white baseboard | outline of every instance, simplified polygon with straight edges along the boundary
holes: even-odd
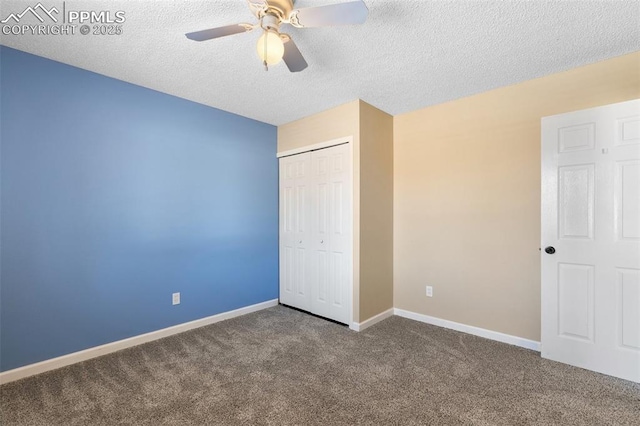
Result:
[[[278,305],[278,299],[264,302],[181,324],[152,332],[91,348],[0,373],[0,384],[4,384],[94,358],[128,348],[201,327],[268,308]],[[513,345],[540,352],[540,342],[442,319],[395,308],[383,312],[360,323],[351,323],[350,328],[356,331],[361,331],[381,321],[394,315],[441,327],[450,329]]]
[[[0,373],[0,384],[4,384],[34,375],[84,361],[124,349],[208,325],[268,308],[278,305],[278,299],[264,302],[181,324],[110,343],[94,347],[73,353],[10,370]]]
[[[540,342],[485,329],[438,318],[413,312],[395,308],[393,314],[406,318],[433,325],[458,331],[501,342],[540,352]]]
[[[387,309],[388,310],[374,316],[360,323],[353,322],[349,328],[355,331],[362,331],[367,328],[381,321],[394,315],[394,308]]]

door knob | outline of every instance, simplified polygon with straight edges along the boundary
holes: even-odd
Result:
[[[325,242],[322,240],[319,242],[322,244]]]
[[[550,246],[549,246],[545,248],[545,252],[548,254],[554,254],[556,251],[554,247]]]

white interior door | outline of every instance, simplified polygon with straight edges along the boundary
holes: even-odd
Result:
[[[349,144],[342,145],[311,152],[311,187],[312,205],[311,224],[312,240],[310,247],[312,251],[310,272],[312,276],[311,282],[312,312],[319,315],[344,323],[349,323],[351,278],[351,223],[352,219],[351,208],[351,162]]]
[[[280,302],[346,324],[350,322],[351,309],[352,251],[351,247],[352,221],[351,190],[352,186],[350,145],[345,144],[314,151],[280,158]]]
[[[633,381],[640,382],[640,99],[616,104],[544,118],[542,124],[542,352],[543,357]]]
[[[280,201],[280,302],[286,304],[308,310],[311,302],[308,275],[310,232],[308,227],[310,206],[309,204],[310,152],[293,156],[281,158],[279,163]]]

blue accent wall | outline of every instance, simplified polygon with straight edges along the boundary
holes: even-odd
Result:
[[[278,165],[276,157],[276,127],[5,47],[0,47],[1,157],[0,371],[6,370],[268,300],[278,298]],[[181,305],[171,306],[171,293],[181,292]]]

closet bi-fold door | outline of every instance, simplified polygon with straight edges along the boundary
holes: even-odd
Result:
[[[309,311],[311,301],[308,276],[310,232],[308,228],[309,224],[310,201],[309,186],[310,164],[310,153],[307,152],[293,156],[281,158],[279,163],[280,197],[280,297],[281,303]]]
[[[311,200],[311,220],[310,267],[311,311],[315,314],[343,323],[349,323],[350,306],[351,254],[351,179],[350,174],[351,166],[349,145],[345,144],[312,152],[310,188]]]
[[[352,264],[351,236],[352,223],[351,190],[351,163],[349,146],[345,144],[311,152],[280,158],[280,302],[343,323],[349,323]]]

